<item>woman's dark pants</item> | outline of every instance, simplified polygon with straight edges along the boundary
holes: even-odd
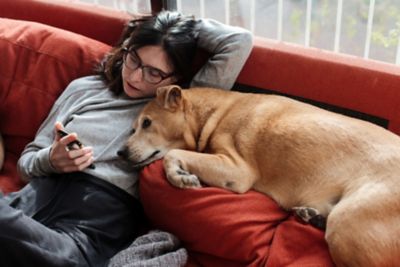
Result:
[[[105,181],[84,173],[73,173],[51,177],[35,178],[21,190],[0,199],[0,266],[10,267],[37,266],[51,267],[72,266],[93,266],[97,267],[105,266],[110,258],[119,251],[129,245],[144,229],[144,216],[140,203],[133,197],[121,189]]]

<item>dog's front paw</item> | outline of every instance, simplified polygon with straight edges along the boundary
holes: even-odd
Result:
[[[305,222],[308,223],[313,226],[320,229],[325,230],[326,226],[326,218],[320,214],[318,210],[314,208],[308,207],[294,207],[292,209],[296,215],[300,218]]]
[[[182,187],[187,188],[196,188],[201,187],[201,184],[199,178],[195,175],[190,173],[185,170],[181,169],[178,169],[176,172],[179,180],[181,181]]]
[[[171,184],[172,184],[177,187],[182,188],[197,188],[201,187],[201,184],[199,178],[195,175],[190,173],[182,168],[181,165],[177,159],[168,158],[164,159],[164,166],[167,178]]]

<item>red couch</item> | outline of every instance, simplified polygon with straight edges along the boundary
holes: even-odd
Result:
[[[0,173],[0,189],[5,193],[17,190],[23,185],[16,172],[16,162],[26,143],[30,141],[55,100],[70,81],[78,77],[91,74],[94,64],[110,49],[110,45],[116,42],[124,24],[129,16],[120,12],[91,5],[45,0],[15,0],[11,1],[0,1],[0,83],[0,132],[4,135],[6,153],[5,164]],[[142,201],[153,226],[170,231],[177,235],[189,251],[190,259],[188,266],[333,266],[323,237],[324,233],[298,221],[290,214],[282,210],[268,197],[252,191],[241,196],[216,188],[206,188],[198,190],[182,190],[172,187],[166,182],[160,162],[156,162],[145,169],[142,173],[140,188]],[[253,50],[237,81],[234,89],[242,91],[270,92],[288,95],[339,112],[373,121],[400,134],[400,68],[392,65],[274,41],[256,37]]]

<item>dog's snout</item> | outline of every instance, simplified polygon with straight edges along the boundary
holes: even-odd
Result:
[[[117,151],[117,155],[120,157],[124,158],[124,159],[128,158],[128,146],[127,148],[126,146],[121,149],[122,150]]]

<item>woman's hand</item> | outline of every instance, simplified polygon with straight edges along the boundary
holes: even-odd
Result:
[[[69,149],[67,145],[78,139],[76,134],[74,133],[69,134],[64,137],[60,137],[56,130],[63,130],[63,126],[59,121],[55,125],[55,139],[52,145],[50,153],[50,161],[52,165],[57,171],[62,173],[80,171],[86,168],[93,163],[93,151],[91,147],[84,147],[77,149]]]

